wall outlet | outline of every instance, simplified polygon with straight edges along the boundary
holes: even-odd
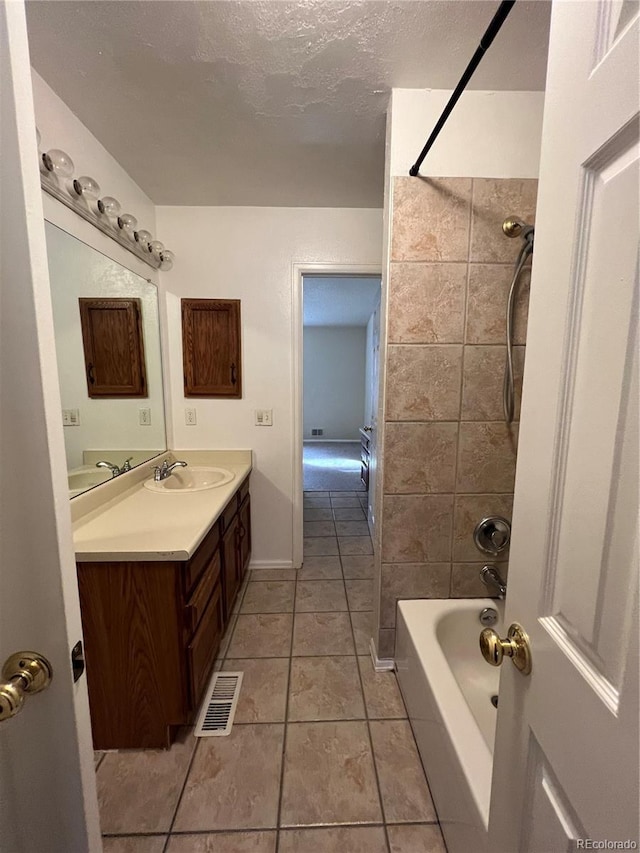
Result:
[[[196,409],[191,407],[185,407],[185,425],[196,425],[197,423]]]
[[[76,409],[63,409],[62,412],[63,426],[80,426],[80,418],[79,409],[75,408]]]
[[[139,424],[143,426],[151,426],[151,408],[140,408],[139,411]]]
[[[323,428],[313,428],[311,431],[312,436],[322,436],[323,434]]]
[[[273,410],[269,409],[262,409],[260,410],[255,410],[255,425],[260,426],[273,426]]]

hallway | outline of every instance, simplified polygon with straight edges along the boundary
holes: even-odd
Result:
[[[355,492],[305,492],[305,559],[303,569],[251,571],[238,600],[237,609],[224,639],[217,668],[245,672],[241,696],[230,737],[194,739],[187,728],[169,751],[123,751],[99,756],[97,775],[105,853],[310,853],[446,853],[441,834],[394,673],[374,673],[368,648],[371,625],[373,558],[363,507],[367,495]]]

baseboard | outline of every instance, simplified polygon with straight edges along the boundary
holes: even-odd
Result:
[[[378,672],[392,671],[395,670],[395,661],[391,658],[386,658],[382,659],[378,658],[375,645],[373,638],[370,638],[370,653],[374,670]]]
[[[264,569],[291,569],[295,568],[292,560],[287,561],[285,560],[258,560],[254,561],[252,560],[249,565],[249,569],[258,571]]]
[[[303,443],[307,444],[314,443],[350,443],[359,444],[361,443],[359,439],[325,439],[321,437],[319,438],[307,438],[303,439]]]

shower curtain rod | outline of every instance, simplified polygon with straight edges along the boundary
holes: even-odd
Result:
[[[420,166],[439,134],[456,104],[486,52],[489,48],[517,0],[503,0],[486,30],[476,50],[436,124],[418,158],[409,171],[410,176],[418,176]]]

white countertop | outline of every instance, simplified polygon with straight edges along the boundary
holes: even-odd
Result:
[[[152,464],[144,474],[138,469],[137,482],[103,504],[77,519],[72,527],[77,562],[128,561],[165,561],[189,559],[252,468],[252,451],[169,451],[175,459],[182,459],[193,465],[208,465],[226,468],[235,475],[232,481],[221,487],[190,493],[156,493],[142,486],[146,475],[152,476]]]

